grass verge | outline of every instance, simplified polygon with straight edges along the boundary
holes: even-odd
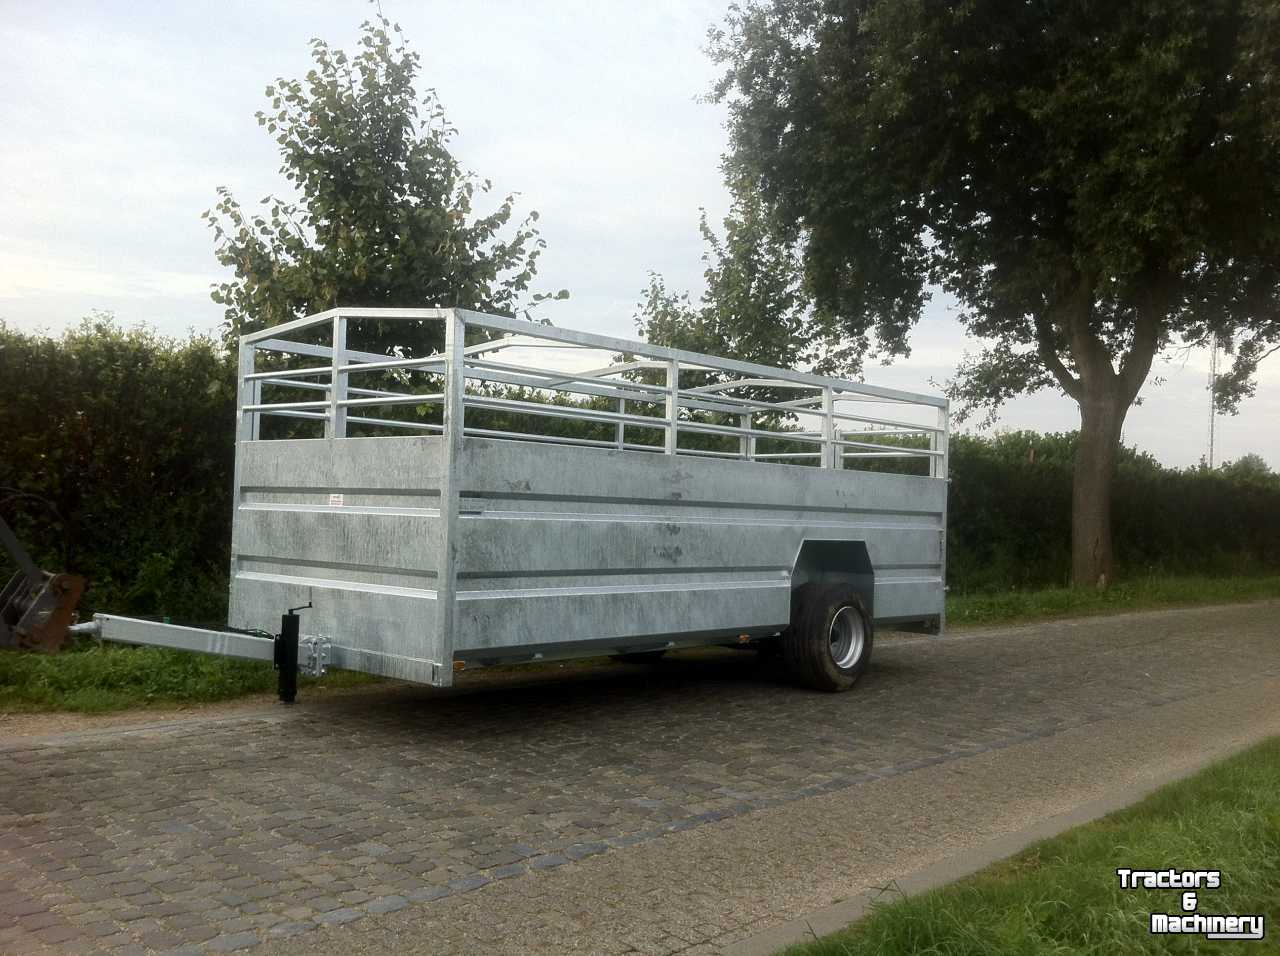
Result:
[[[137,648],[81,641],[56,656],[0,651],[0,713],[63,711],[94,713],[134,708],[210,702],[273,690],[276,678],[269,664],[154,648]],[[1235,602],[1280,597],[1280,576],[1233,578],[1181,577],[1148,578],[1119,584],[1105,591],[1061,589],[950,596],[947,603],[949,624],[963,626],[1011,623],[1056,617],[1195,604]],[[318,682],[302,681],[302,686],[344,687],[375,680],[369,676],[335,670]]]
[[[270,664],[159,648],[101,644],[86,639],[55,655],[0,651],[0,713],[58,711],[93,713],[144,707],[157,707],[218,701],[275,689],[276,675]],[[301,679],[300,687],[346,687],[375,680],[367,675],[344,671],[332,671],[320,680]]]
[[[1142,578],[1118,583],[1105,590],[1061,588],[953,595],[947,599],[947,621],[952,626],[985,625],[1031,621],[1042,619],[1126,611],[1280,598],[1280,576],[1269,576],[1221,578],[1198,576],[1165,576]]]
[[[844,931],[782,951],[788,956],[847,956],[913,954],[968,956],[1003,954],[1042,954],[1086,956],[1121,953],[1277,952],[1275,919],[1280,919],[1280,738],[1274,738],[1181,782],[1170,784],[1136,805],[1033,846],[962,881],[908,899],[877,905],[869,916]],[[1221,869],[1222,887],[1199,892],[1198,912],[1205,914],[1264,914],[1268,938],[1262,943],[1213,943],[1197,937],[1157,937],[1148,934],[1148,913],[1180,914],[1180,890],[1121,890],[1115,870],[1119,867],[1139,869]]]

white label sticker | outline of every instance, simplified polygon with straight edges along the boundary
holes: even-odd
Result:
[[[344,495],[340,493],[329,495],[329,507],[342,507],[344,504]]]

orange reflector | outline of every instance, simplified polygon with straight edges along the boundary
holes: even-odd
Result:
[[[740,634],[738,638],[738,642],[744,644],[749,642],[750,638],[748,634]]]
[[[453,667],[454,671],[460,671],[464,670],[466,665],[464,661],[459,660],[454,662]]]

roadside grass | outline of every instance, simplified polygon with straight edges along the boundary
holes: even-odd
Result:
[[[266,663],[151,647],[131,647],[80,640],[56,655],[0,651],[0,714],[57,711],[97,713],[126,709],[213,702],[274,690],[277,681],[272,666]],[[376,680],[366,675],[344,671],[332,671],[320,680],[302,678],[300,687],[347,687]]]
[[[1057,617],[1080,616],[1124,611],[1247,601],[1280,598],[1280,575],[1233,577],[1181,576],[1153,576],[1122,581],[1104,590],[1088,588],[1060,588],[952,595],[947,599],[947,622],[949,626],[985,625],[1031,621]]]
[[[276,676],[268,664],[150,647],[128,647],[81,640],[56,656],[0,651],[0,713],[66,711],[92,713],[138,708],[213,702],[273,690]],[[948,596],[947,610],[950,627],[1014,623],[1048,618],[1208,603],[1226,603],[1280,597],[1280,576],[1225,578],[1197,577],[1152,577],[1120,583],[1105,591],[1057,589]],[[345,687],[374,682],[376,678],[351,672],[333,671],[320,681],[301,680],[301,687]],[[520,665],[523,672],[564,668],[564,663]],[[608,658],[572,664],[576,668],[610,665]]]
[[[1101,956],[1118,953],[1278,952],[1275,921],[1280,919],[1280,738],[1274,738],[1183,781],[1168,785],[1136,805],[1033,846],[962,881],[913,897],[875,906],[869,916],[836,934],[785,949],[785,956],[862,956],[866,954],[933,954],[937,956],[993,956],[997,954],[1052,954],[1056,956]],[[1115,870],[1119,867],[1138,869],[1221,869],[1222,888],[1200,890],[1197,912],[1208,914],[1262,914],[1268,919],[1263,943],[1211,942],[1196,937],[1150,936],[1148,913],[1181,914],[1179,890],[1121,890]]]

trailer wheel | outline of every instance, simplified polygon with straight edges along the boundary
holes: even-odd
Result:
[[[873,640],[873,625],[862,599],[843,584],[811,584],[799,587],[793,597],[792,623],[781,639],[783,655],[792,673],[806,686],[830,692],[844,691],[852,688],[867,666],[871,655]]]

